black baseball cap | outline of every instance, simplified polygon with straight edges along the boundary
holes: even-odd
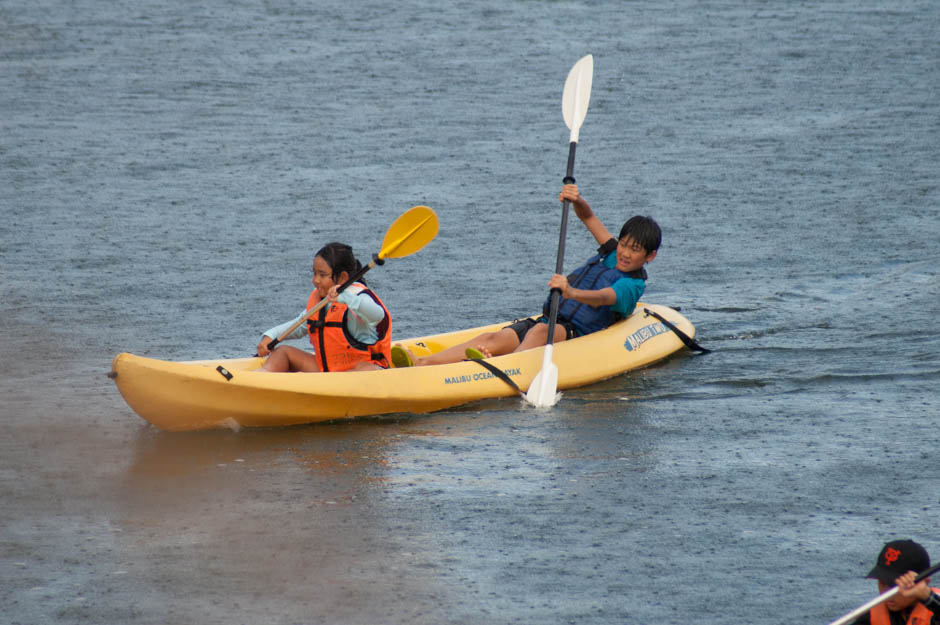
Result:
[[[920,573],[930,568],[930,560],[927,552],[920,544],[908,539],[888,542],[882,549],[878,556],[877,562],[866,577],[874,579],[893,585],[895,580],[900,576],[909,571]]]

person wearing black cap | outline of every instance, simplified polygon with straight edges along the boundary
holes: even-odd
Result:
[[[898,585],[899,592],[889,599],[877,605],[854,622],[855,625],[940,625],[940,590],[929,587],[929,578],[924,579],[915,584],[914,579],[920,573],[930,568],[930,560],[927,551],[919,544],[911,540],[896,540],[888,543],[882,548],[875,565],[866,577],[877,580],[880,594]]]

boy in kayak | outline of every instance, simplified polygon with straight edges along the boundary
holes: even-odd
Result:
[[[298,317],[266,331],[257,347],[257,354],[261,356],[270,355],[259,371],[278,372],[360,371],[373,369],[388,368],[390,362],[391,320],[387,309],[378,297],[362,283],[354,283],[340,293],[337,288],[362,268],[350,246],[336,242],[325,245],[315,256],[313,267],[313,290],[309,297],[306,309]],[[308,335],[315,352],[311,353],[289,345],[278,345],[271,353],[268,346],[270,342],[294,325],[306,311],[316,306],[325,297],[330,302],[304,324],[297,327],[286,339],[296,339]]]
[[[928,553],[922,546],[911,540],[897,540],[888,543],[882,548],[875,565],[866,577],[877,579],[879,595],[895,586],[899,587],[899,592],[889,599],[877,605],[854,621],[855,625],[933,625],[940,624],[940,596],[937,589],[930,588],[928,577],[915,584],[914,580],[916,576],[931,567]]]
[[[600,245],[598,254],[568,276],[555,274],[548,283],[549,288],[559,290],[561,297],[554,334],[555,343],[595,332],[632,313],[645,288],[646,274],[644,265],[655,258],[661,243],[661,229],[651,217],[634,216],[621,227],[620,236],[615,238],[597,217],[574,183],[563,186],[559,196],[560,201],[571,200],[575,213]],[[484,333],[465,343],[425,357],[417,357],[401,346],[393,346],[391,352],[395,367],[443,364],[460,361],[467,357],[490,357],[545,345],[548,337],[549,296],[541,317],[520,320],[495,332]]]

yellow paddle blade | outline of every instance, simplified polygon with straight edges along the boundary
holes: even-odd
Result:
[[[415,206],[404,213],[391,225],[387,231],[378,256],[383,259],[388,258],[398,258],[410,255],[420,250],[435,237],[438,232],[439,226],[438,219],[435,212],[427,206]]]

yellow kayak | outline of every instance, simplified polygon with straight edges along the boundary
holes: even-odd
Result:
[[[128,405],[141,417],[163,430],[174,431],[226,428],[286,426],[370,415],[431,412],[482,399],[520,395],[519,391],[475,360],[443,365],[358,372],[300,373],[268,373],[256,371],[263,361],[260,357],[182,362],[170,362],[123,353],[114,358],[110,374]],[[668,307],[639,303],[631,316],[600,332],[555,344],[552,358],[558,369],[558,389],[569,389],[597,382],[666,358],[684,346],[683,341],[657,315],[691,338],[695,328],[682,314]],[[542,367],[544,347],[492,358],[485,361],[503,372],[524,392]],[[422,355],[470,340],[478,334],[504,327],[506,322],[459,331],[395,341]]]

